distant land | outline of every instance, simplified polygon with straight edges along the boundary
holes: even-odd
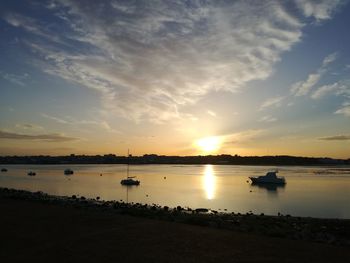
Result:
[[[142,156],[118,156],[114,154],[96,155],[78,155],[72,154],[65,156],[46,156],[42,155],[38,156],[0,156],[0,164],[128,164],[205,164],[238,165],[350,165],[350,159],[336,159],[324,157],[320,158],[314,157],[299,157],[282,155],[278,156],[250,156],[228,155],[224,154],[222,155],[190,156],[168,156],[153,154],[146,154]]]

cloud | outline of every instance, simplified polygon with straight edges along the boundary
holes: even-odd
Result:
[[[77,120],[73,118],[70,116],[66,116],[66,118],[61,118],[45,114],[46,113],[42,113],[41,116],[54,121],[61,124],[74,125],[78,126],[85,125],[94,125],[99,127],[109,132],[118,133],[120,133],[120,131],[116,130],[111,127],[107,121],[101,120],[98,121],[94,120]]]
[[[296,96],[303,96],[308,94],[314,86],[318,83],[321,78],[328,70],[327,66],[335,60],[337,56],[337,53],[332,53],[324,58],[321,67],[314,73],[309,74],[306,80],[297,82],[292,85],[291,89],[291,93]]]
[[[4,79],[14,84],[22,86],[25,86],[25,80],[30,76],[26,73],[25,73],[22,75],[12,74],[0,71],[0,76]]]
[[[263,110],[267,108],[273,107],[275,108],[280,107],[282,102],[285,98],[286,97],[280,96],[277,97],[269,98],[263,102],[261,106],[260,105],[260,110]]]
[[[265,122],[269,123],[277,121],[277,118],[273,117],[269,115],[265,116],[264,116],[258,120],[260,121],[258,122]]]
[[[335,82],[335,83],[322,86],[315,91],[311,96],[311,98],[316,99],[320,99],[329,94],[330,94],[344,98],[346,101],[342,103],[341,108],[340,108],[333,113],[338,114],[342,114],[347,117],[350,117],[350,102],[348,101],[350,98],[350,84],[349,80],[341,80],[337,82]]]
[[[338,135],[334,136],[331,136],[318,138],[319,140],[334,141],[343,141],[350,140],[350,135]]]
[[[14,15],[6,18],[9,23],[42,37],[42,41],[26,40],[28,45],[39,60],[34,63],[47,73],[58,76],[72,83],[76,83],[99,94],[104,108],[113,113],[133,120],[145,120],[161,123],[171,119],[185,118],[181,110],[186,105],[193,104],[210,92],[223,90],[234,92],[245,87],[250,81],[267,79],[273,71],[275,63],[280,61],[282,53],[291,49],[294,44],[300,41],[304,24],[287,9],[283,2],[271,1],[259,1],[253,5],[246,1],[183,2],[125,1],[106,1],[102,3],[97,1],[75,1],[56,1],[47,11],[56,15],[65,26],[64,35],[58,29],[50,33],[50,27],[45,27],[42,23]],[[70,45],[79,44],[79,48],[66,48],[47,39],[49,35],[54,35],[63,43]],[[26,27],[22,21],[28,21],[30,27]]]
[[[325,57],[322,63],[322,66],[325,67],[329,64],[333,62],[337,59],[338,55],[338,53],[336,52],[334,53],[332,53]]]
[[[43,130],[44,128],[38,125],[34,124],[26,123],[22,123],[24,124],[16,124],[15,126],[18,128],[28,130]]]
[[[0,139],[4,139],[23,140],[32,140],[37,141],[56,142],[64,142],[75,141],[79,138],[69,137],[62,134],[50,134],[32,135],[22,134],[10,132],[2,131],[0,129]]]
[[[224,135],[220,136],[220,138],[223,143],[224,144],[229,145],[231,144],[242,145],[249,142],[253,141],[263,134],[266,131],[259,129],[255,129],[257,130],[251,129],[253,130],[248,130],[240,132]]]
[[[16,13],[6,13],[2,18],[8,23],[13,26],[16,27],[23,27],[25,30],[36,33],[40,32],[38,24],[37,24],[35,19]]]
[[[318,21],[330,19],[335,12],[342,4],[346,2],[347,1],[341,0],[297,0],[295,1],[298,7],[303,13],[306,17],[313,17]]]
[[[208,110],[207,113],[213,117],[216,117],[218,115],[216,113],[210,110]]]
[[[322,86],[315,91],[311,96],[311,98],[315,99],[319,99],[323,97],[327,94],[338,89],[339,89],[339,83],[338,82],[328,85],[326,85]]]
[[[44,113],[42,113],[41,116],[42,116],[49,119],[61,124],[68,124],[68,121],[64,120],[65,119],[54,117],[56,116],[51,116]]]
[[[342,114],[347,117],[350,117],[350,104],[349,102],[345,102],[341,108],[336,111],[335,110],[335,114]]]
[[[51,4],[42,4],[48,15],[54,15],[49,27],[40,20],[13,13],[8,14],[3,18],[11,25],[22,29],[36,36],[23,41],[33,52],[33,64],[41,68],[46,73],[60,77],[71,83],[75,83],[99,95],[104,109],[113,114],[137,121],[150,121],[156,123],[163,123],[171,119],[184,119],[187,115],[181,111],[188,105],[194,104],[212,91],[226,91],[235,92],[246,87],[251,81],[267,79],[273,73],[275,64],[281,60],[282,54],[290,49],[301,40],[305,17],[313,16],[317,19],[329,19],[339,5],[301,1],[296,2],[304,17],[296,16],[290,3],[272,0],[251,2],[242,0],[234,1],[97,1],[88,0],[84,1],[58,0]],[[311,76],[306,85],[316,84],[320,76]]]

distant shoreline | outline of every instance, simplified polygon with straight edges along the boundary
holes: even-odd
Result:
[[[157,164],[180,165],[201,165],[205,164],[222,165],[251,165],[274,166],[280,165],[293,166],[329,166],[350,165],[350,159],[336,159],[325,157],[301,157],[281,155],[282,156],[250,156],[228,155],[187,156],[169,156],[152,154],[148,154],[141,156],[118,156],[113,154],[99,155],[76,155],[73,154],[65,156],[46,156],[42,155],[38,156],[0,156],[0,165],[15,164],[69,164],[133,164],[137,165],[146,164]]]

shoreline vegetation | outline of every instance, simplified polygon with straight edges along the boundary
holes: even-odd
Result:
[[[22,190],[18,190],[0,187],[0,198],[1,202],[8,200],[14,200],[33,203],[52,205],[56,207],[63,207],[91,211],[101,214],[122,215],[154,220],[175,222],[190,225],[194,225],[216,229],[222,229],[236,233],[249,234],[255,235],[260,237],[275,238],[279,238],[297,241],[323,243],[340,247],[350,247],[350,219],[325,219],[306,217],[297,217],[278,213],[278,216],[260,214],[246,213],[247,214],[219,212],[202,208],[192,209],[179,206],[172,208],[155,204],[127,203],[121,201],[106,201],[102,200],[98,197],[91,199],[75,195],[69,196],[57,196],[51,195],[41,192],[33,192]]]
[[[230,155],[224,154],[220,155],[192,156],[169,156],[153,154],[146,154],[142,156],[118,156],[114,154],[96,155],[78,155],[73,154],[65,156],[48,156],[44,155],[34,156],[0,156],[0,164],[177,164],[181,165],[192,164],[209,164],[232,165],[299,165],[314,166],[343,165],[350,165],[350,159],[336,159],[325,157],[301,157],[281,155],[279,156],[248,156]]]

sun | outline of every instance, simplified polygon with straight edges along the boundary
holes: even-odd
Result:
[[[197,140],[195,144],[197,148],[199,148],[202,152],[207,154],[210,153],[216,152],[220,147],[221,142],[219,138],[214,136],[212,137],[208,137]]]

